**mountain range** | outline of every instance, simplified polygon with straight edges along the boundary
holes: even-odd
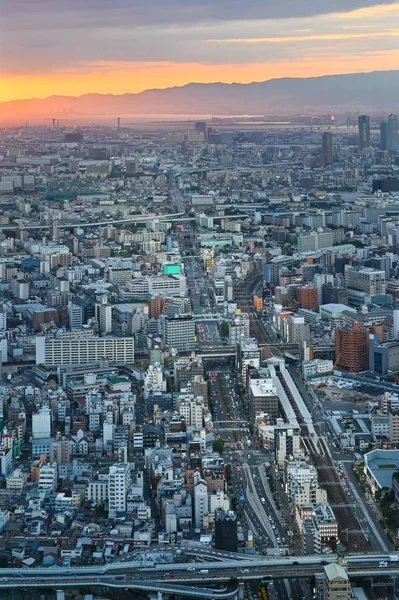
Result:
[[[150,89],[134,94],[128,93],[120,95],[90,93],[78,97],[68,96],[51,96],[43,99],[35,98],[24,100],[14,100],[0,103],[0,121],[17,118],[38,120],[54,117],[64,120],[80,117],[138,115],[192,114],[227,115],[252,114],[256,115],[326,113],[340,113],[348,111],[365,112],[395,112],[399,106],[399,70],[391,70],[307,78],[284,78],[246,84],[232,83],[191,83],[183,86],[163,89]]]

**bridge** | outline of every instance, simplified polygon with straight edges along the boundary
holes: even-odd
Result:
[[[180,595],[184,597],[201,598],[237,598],[237,585],[244,581],[301,578],[311,578],[322,571],[325,565],[337,560],[336,555],[320,556],[296,556],[273,558],[247,555],[247,560],[226,560],[218,562],[184,563],[178,563],[122,562],[112,563],[101,567],[74,567],[72,578],[72,570],[67,568],[3,569],[0,581],[0,589],[24,589],[94,587],[120,588]],[[399,576],[399,555],[371,554],[351,555],[346,558],[348,577],[359,578],[375,576],[392,578]],[[380,567],[381,562],[388,565]]]

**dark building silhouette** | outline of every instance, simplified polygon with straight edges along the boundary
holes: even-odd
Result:
[[[220,508],[215,511],[215,549],[232,552],[237,552],[237,515],[232,511],[226,512]]]
[[[333,162],[333,155],[332,134],[329,132],[324,132],[322,138],[322,152],[321,156],[323,166],[331,165]]]
[[[82,133],[76,132],[78,133],[66,133],[64,136],[64,142],[67,143],[79,143],[83,141],[84,137]]]
[[[195,132],[198,133],[203,133],[205,140],[207,137],[207,126],[206,122],[202,121],[199,121],[195,122]]]
[[[359,135],[359,150],[363,150],[364,148],[368,148],[370,145],[370,130],[369,115],[360,115],[358,119]]]
[[[388,148],[388,125],[386,121],[384,121],[380,123],[380,149],[383,150],[387,150]]]
[[[387,144],[388,150],[399,150],[399,141],[398,122],[398,118],[396,115],[392,114],[388,116],[387,123]]]

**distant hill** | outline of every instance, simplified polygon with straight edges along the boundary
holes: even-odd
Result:
[[[308,78],[290,78],[274,79],[263,82],[244,84],[204,83],[191,83],[185,86],[162,89],[151,89],[135,94],[112,95],[108,94],[87,94],[79,97],[65,96],[53,96],[43,99],[18,100],[0,103],[0,120],[7,120],[17,117],[30,119],[57,117],[64,119],[80,116],[148,114],[205,114],[218,115],[251,114],[290,114],[356,111],[385,111],[394,112],[399,105],[399,70],[392,70]]]

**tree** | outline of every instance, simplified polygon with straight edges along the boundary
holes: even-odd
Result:
[[[229,325],[227,321],[223,321],[221,324],[221,332],[224,337],[227,337],[229,334]]]
[[[6,554],[1,554],[0,557],[0,568],[7,568],[8,566],[8,558]]]
[[[213,442],[213,451],[221,454],[223,452],[224,446],[224,440],[220,438]]]

